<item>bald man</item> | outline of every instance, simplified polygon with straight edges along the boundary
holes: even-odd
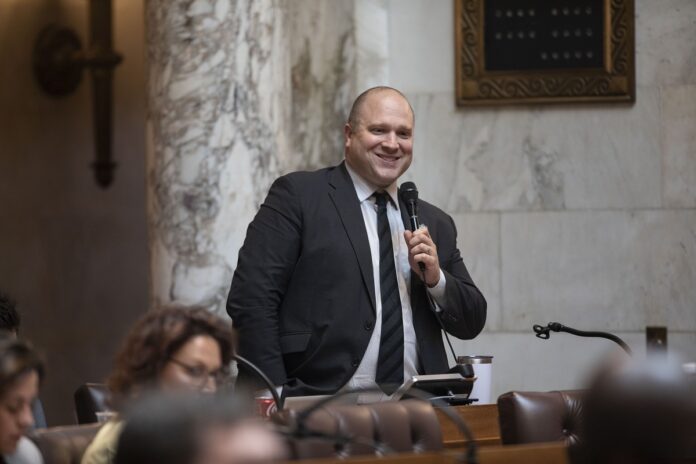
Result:
[[[457,249],[455,224],[450,216],[426,201],[419,201],[419,218],[427,226],[411,232],[405,205],[399,194],[397,181],[412,163],[413,151],[414,112],[403,93],[388,87],[376,87],[363,92],[354,103],[344,129],[344,163],[314,172],[296,172],[277,178],[247,231],[226,306],[239,335],[239,353],[258,365],[277,386],[283,386],[283,396],[330,394],[344,388],[380,388],[387,399],[400,383],[414,375],[445,373],[449,368],[434,307],[446,331],[457,337],[470,340],[482,330],[486,316],[486,300],[473,282]]]

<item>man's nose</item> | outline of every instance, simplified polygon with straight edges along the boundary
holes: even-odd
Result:
[[[396,135],[394,132],[390,132],[386,134],[382,142],[383,147],[390,150],[394,151],[398,150],[398,143]]]

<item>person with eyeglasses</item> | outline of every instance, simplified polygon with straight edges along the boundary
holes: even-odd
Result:
[[[226,386],[229,378],[228,367],[233,357],[233,337],[230,325],[217,316],[202,308],[170,308],[148,312],[132,327],[116,357],[113,370],[107,381],[110,394],[110,403],[116,414],[99,431],[83,456],[81,464],[113,464],[119,437],[124,425],[119,413],[130,402],[150,391],[214,393]]]

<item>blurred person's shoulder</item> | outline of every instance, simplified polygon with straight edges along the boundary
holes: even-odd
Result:
[[[115,456],[119,437],[123,428],[124,424],[122,420],[109,420],[100,428],[92,442],[91,442],[81,460],[81,464],[111,464]]]
[[[18,443],[16,451],[12,454],[4,457],[6,464],[43,464],[43,458],[37,446],[29,439],[23,436]]]

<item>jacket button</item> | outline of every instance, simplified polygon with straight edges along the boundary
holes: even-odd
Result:
[[[364,322],[364,327],[366,331],[368,331],[372,330],[373,326],[371,320],[370,322],[369,320]]]
[[[352,367],[358,367],[359,363],[359,360],[356,358],[355,357],[352,361]]]

